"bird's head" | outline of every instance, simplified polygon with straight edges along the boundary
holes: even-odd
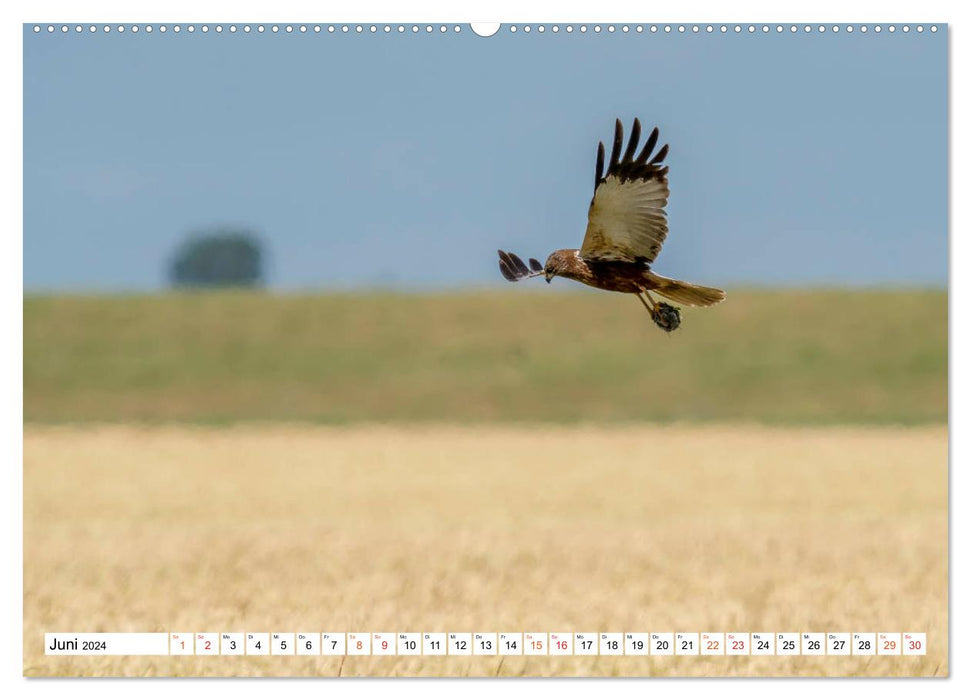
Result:
[[[558,250],[549,255],[544,267],[544,274],[547,284],[551,282],[552,278],[563,273],[563,271],[567,270],[573,255],[573,251],[567,250]]]

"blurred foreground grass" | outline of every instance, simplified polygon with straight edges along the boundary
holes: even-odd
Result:
[[[682,328],[669,336],[656,329],[635,299],[613,294],[518,289],[500,292],[469,292],[428,295],[381,294],[276,295],[254,292],[197,293],[103,297],[24,297],[24,417],[27,422],[119,421],[227,423],[252,420],[315,421],[331,423],[386,421],[749,421],[795,423],[923,423],[947,421],[947,296],[945,291],[730,291],[728,301],[712,309],[684,309]]]

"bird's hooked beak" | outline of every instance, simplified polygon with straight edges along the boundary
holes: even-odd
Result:
[[[552,273],[549,272],[545,273],[545,279],[548,284],[551,283],[552,279],[555,275]]]

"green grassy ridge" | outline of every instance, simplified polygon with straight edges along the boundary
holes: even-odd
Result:
[[[24,302],[24,418],[26,422],[175,422],[304,421],[330,423],[389,421],[506,422],[752,421],[772,423],[930,423],[947,421],[947,293],[935,290],[730,290],[727,302],[710,309],[683,309],[683,327],[668,336],[656,328],[635,298],[608,293],[561,293],[517,288],[512,290],[421,294],[388,293],[284,295],[255,292],[209,292],[100,297],[26,296]]]

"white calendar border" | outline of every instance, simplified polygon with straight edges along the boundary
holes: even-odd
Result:
[[[23,545],[22,341],[0,347],[12,388],[3,401],[4,444],[10,445],[4,471],[13,484],[6,491],[8,524],[2,550],[13,574],[4,578],[10,634],[0,635],[0,657],[9,664],[1,682],[9,697],[50,698],[60,700],[79,686],[96,687],[100,697],[130,699],[132,687],[103,679],[62,679],[55,683],[24,682],[22,621]],[[843,0],[816,0],[809,12],[802,4],[780,4],[766,0],[735,0],[729,12],[716,0],[698,0],[690,5],[664,4],[647,7],[640,3],[599,0],[596,15],[625,19],[664,22],[725,20],[751,18],[800,23],[812,16],[834,22],[858,22],[862,9]],[[48,0],[42,8],[21,3],[0,12],[17,24],[38,20],[38,14],[61,19],[123,19],[128,22],[207,21],[217,12],[246,21],[262,21],[267,13],[265,4],[251,0],[211,5],[185,0],[131,4],[118,0],[86,0],[83,13],[71,0]],[[456,18],[456,6],[443,0],[412,0],[407,11],[389,0],[373,0],[367,7],[339,1],[328,6],[325,19],[337,21],[384,21],[427,16],[461,22],[498,19],[509,21],[570,21],[591,18],[590,4],[567,0],[539,11],[522,2],[498,0],[476,6],[466,5]],[[969,228],[968,200],[953,196],[960,186],[964,192],[968,187],[969,140],[954,129],[951,158],[951,281],[968,270],[968,244],[952,233]],[[901,0],[888,0],[865,10],[868,22],[933,19],[955,22],[967,34],[967,8],[944,0],[925,0],[917,7]],[[14,105],[3,118],[7,139],[16,143],[21,133],[22,104],[15,88],[22,79],[22,43],[19,27],[3,22],[7,42],[0,42],[0,73]],[[1,241],[5,318],[18,318],[21,311],[22,241],[11,235]],[[712,679],[702,686],[681,684],[677,690],[690,698],[721,691],[742,692],[751,697],[778,697],[779,683],[760,679]],[[971,435],[966,407],[971,391],[963,365],[956,363],[951,368],[949,394],[952,410],[949,434],[955,444],[968,439],[958,435]],[[949,337],[953,348],[970,346],[968,313],[971,303],[965,284],[952,284],[949,290],[954,311]],[[298,679],[266,679],[258,684],[233,683],[235,700],[262,700],[273,690],[291,691],[305,683],[307,693],[316,687]],[[14,169],[8,168],[1,189],[8,230],[19,229],[22,198]],[[949,594],[949,668],[955,668],[953,632],[971,630],[971,608]],[[579,685],[558,685],[558,697],[565,699],[619,692],[613,680],[591,679]],[[272,11],[283,19],[316,18],[322,13],[318,4],[309,0],[277,0]],[[969,119],[968,85],[951,77],[951,124]],[[327,686],[328,697],[357,698],[363,685],[379,690],[395,680],[381,678]],[[881,700],[912,699],[915,692],[926,693],[931,686],[920,681],[880,685]],[[407,682],[423,698],[454,698],[454,686],[425,678]],[[954,506],[949,516],[949,535],[962,542],[971,539],[971,513]],[[934,686],[936,694],[971,697],[971,682],[966,672]],[[971,71],[968,44],[952,43],[950,73],[966,77]],[[169,700],[172,688],[160,679],[144,679],[137,688],[146,700]],[[495,699],[495,686],[485,681],[472,680],[462,686],[464,700]],[[818,685],[795,681],[784,684],[787,698],[818,700]],[[948,479],[952,506],[969,503],[968,479]],[[954,580],[971,581],[966,558],[951,556],[948,571]],[[185,679],[179,687],[201,695],[212,690],[220,680]],[[832,679],[826,689],[858,690],[861,682],[856,679]],[[509,679],[502,688],[530,691],[537,687],[527,680]],[[959,458],[967,468],[966,450],[955,450],[951,444],[948,458]],[[13,330],[22,339],[22,325]]]

